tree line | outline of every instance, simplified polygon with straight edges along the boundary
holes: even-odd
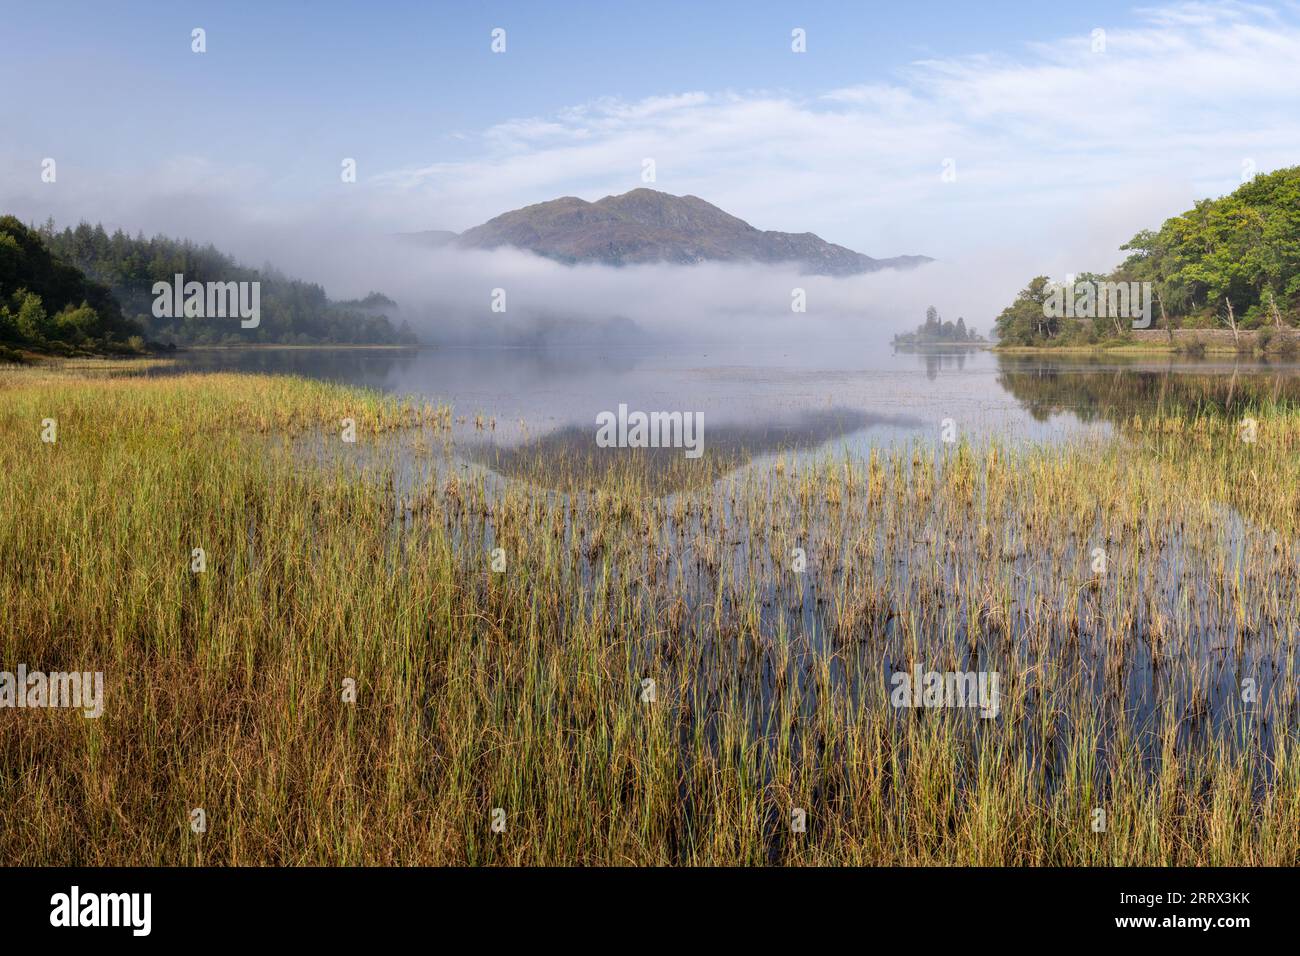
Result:
[[[0,217],[0,346],[45,353],[112,352],[144,352],[157,347],[217,344],[414,344],[417,338],[405,322],[395,323],[389,318],[397,304],[378,293],[350,302],[331,301],[319,285],[294,279],[272,268],[250,269],[213,247],[159,235],[147,238],[84,223],[59,231],[51,221],[33,230],[11,216]],[[242,328],[239,322],[191,315],[154,316],[154,283],[171,283],[178,273],[188,282],[259,282],[261,318],[256,328]]]
[[[141,324],[127,319],[109,288],[88,278],[82,271],[53,255],[39,233],[26,227],[12,215],[0,217],[0,357],[15,359],[21,350],[45,353],[75,354],[79,351],[121,353],[146,351],[145,330]]]
[[[1130,255],[1109,275],[1082,273],[1075,282],[1151,283],[1152,329],[1286,330],[1300,324],[1300,166],[1257,176],[1223,198],[1199,200],[1192,209],[1166,220],[1158,230],[1143,230],[1120,248]],[[1000,342],[1015,345],[1060,345],[1097,342],[1124,337],[1128,328],[1110,315],[1082,319],[1044,314],[1053,287],[1047,276],[1036,276],[995,320]]]

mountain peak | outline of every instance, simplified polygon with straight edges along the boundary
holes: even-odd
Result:
[[[889,268],[909,268],[932,260],[920,255],[878,260],[828,242],[810,232],[794,233],[761,230],[694,195],[679,196],[641,186],[624,193],[589,202],[570,195],[507,212],[461,234],[457,243],[464,248],[490,249],[508,245],[567,263],[597,262],[618,265],[658,262],[692,264],[708,261],[748,261],[764,263],[796,263],[812,274],[847,275]]]

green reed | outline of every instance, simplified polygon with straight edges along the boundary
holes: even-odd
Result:
[[[1114,437],[1051,448],[897,446],[859,458],[836,452],[787,456],[729,473],[731,459],[674,493],[630,464],[558,462],[564,493],[545,490],[546,461],[528,461],[528,480],[502,480],[450,457],[451,411],[301,379],[227,375],[94,380],[48,369],[0,375],[0,667],[105,672],[105,713],[98,721],[67,710],[0,710],[0,855],[14,864],[1295,864],[1300,844],[1300,765],[1296,745],[1300,415],[1262,406],[1254,442],[1241,441],[1237,421],[1206,416],[1127,422]],[[892,707],[888,675],[915,667],[998,671],[1000,714]],[[58,419],[58,442],[39,441],[44,418]],[[337,439],[344,418],[357,423],[355,447]],[[205,809],[207,832],[192,833],[187,815]],[[1246,676],[1261,688],[1251,703],[1237,691]],[[192,572],[193,548],[205,549],[206,571]],[[791,830],[792,810],[805,811],[806,832]],[[1105,551],[1106,573],[1092,570],[1093,549]]]

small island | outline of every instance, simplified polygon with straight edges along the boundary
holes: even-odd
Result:
[[[973,328],[967,328],[963,317],[958,317],[955,323],[950,320],[943,321],[935,305],[927,307],[925,320],[914,332],[895,335],[891,343],[898,351],[936,351],[961,350],[990,347],[990,343]]]

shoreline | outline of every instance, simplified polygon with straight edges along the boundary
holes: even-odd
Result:
[[[221,351],[269,351],[278,350],[343,351],[383,350],[410,351],[432,348],[432,346],[416,344],[308,344],[251,343],[230,345],[199,345],[177,346],[174,352]]]
[[[996,347],[994,343],[985,342],[977,343],[926,343],[922,344],[900,343],[890,343],[894,351],[910,354],[934,354],[957,353],[980,351],[992,351]]]
[[[1016,346],[994,347],[991,351],[1000,354],[1086,354],[1183,355],[1190,357],[1197,357],[1184,348],[1166,345],[1162,346],[1153,345],[1129,344],[1130,345],[1092,346]],[[1223,355],[1246,356],[1254,358],[1284,358],[1283,354],[1275,351],[1262,352],[1256,349],[1245,350],[1229,347],[1207,346],[1201,355]]]

